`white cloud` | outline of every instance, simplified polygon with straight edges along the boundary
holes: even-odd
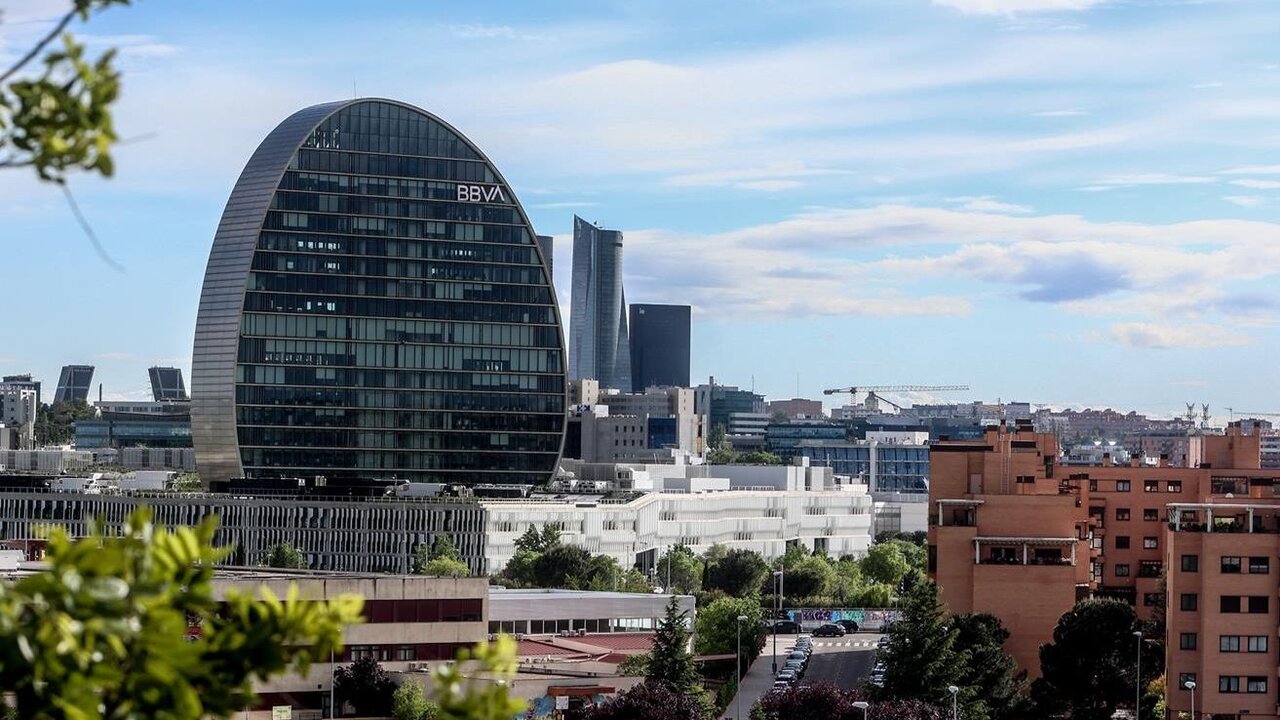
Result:
[[[743,189],[766,191],[778,191],[797,188],[803,186],[802,182],[794,180],[758,180],[738,183],[734,186]]]
[[[503,39],[542,42],[555,40],[554,36],[526,32],[507,25],[463,24],[450,26],[450,32],[457,37],[465,39]]]
[[[1220,171],[1219,174],[1238,174],[1267,175],[1280,174],[1280,165],[1270,165],[1268,166],[1254,166],[1238,167]]]
[[[1208,82],[1199,83],[1191,85],[1192,89],[1203,89],[1220,88],[1224,86],[1224,83],[1220,81],[1210,81]]]
[[[1223,199],[1238,206],[1251,208],[1261,206],[1266,201],[1262,196],[1240,196],[1224,196]]]
[[[1109,175],[1095,181],[1094,186],[1114,187],[1119,186],[1152,185],[1197,184],[1212,183],[1216,182],[1215,178],[1204,176],[1192,176],[1161,173],[1133,173]]]
[[[951,8],[967,14],[1007,15],[1012,14],[1084,10],[1100,4],[1105,0],[932,0],[935,5]]]
[[[961,196],[947,199],[948,202],[959,203],[962,209],[978,212],[1009,214],[1026,214],[1034,212],[1033,208],[1023,205],[1001,202],[990,196]]]
[[[1127,322],[1113,324],[1110,329],[1110,339],[1130,347],[1160,349],[1189,349],[1212,348],[1243,345],[1250,343],[1250,338],[1246,335],[1228,330],[1216,325],[1196,324],[1167,325],[1141,322]]]
[[[1280,189],[1280,181],[1272,180],[1244,179],[1232,180],[1228,182],[1233,185],[1254,189],[1261,189],[1265,190],[1274,189]]]
[[[1037,117],[1067,117],[1084,116],[1090,114],[1086,111],[1077,109],[1062,109],[1058,110],[1053,110],[1036,112],[1032,114]]]

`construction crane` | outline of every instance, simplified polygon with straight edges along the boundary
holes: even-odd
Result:
[[[884,399],[876,393],[891,392],[935,392],[968,391],[970,386],[964,385],[883,385],[879,386],[859,386],[843,388],[826,389],[822,392],[826,395],[849,393],[850,397],[850,405],[856,404],[856,395],[860,392],[865,392],[869,394],[868,400],[874,405],[874,399]],[[900,406],[886,400],[890,404],[901,409]]]
[[[1280,417],[1280,413],[1272,412],[1263,412],[1237,411],[1231,407],[1226,407],[1229,413],[1231,420],[1234,421],[1234,414],[1240,414],[1243,418],[1252,417]]]

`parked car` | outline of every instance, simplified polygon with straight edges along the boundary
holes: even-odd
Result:
[[[776,676],[776,682],[779,681],[789,684],[795,681],[796,677],[797,677],[794,671],[784,669]]]
[[[809,654],[803,651],[798,650],[794,650],[787,656],[786,661],[795,660],[806,662],[808,658]]]
[[[802,630],[800,623],[789,620],[775,622],[773,626],[773,631],[779,634],[799,634]]]
[[[846,633],[843,627],[833,623],[829,623],[823,625],[813,632],[814,637],[843,637]]]
[[[859,624],[855,621],[846,619],[837,621],[836,624],[840,625],[847,633],[855,633],[859,631]]]

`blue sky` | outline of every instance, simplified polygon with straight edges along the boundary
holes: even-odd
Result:
[[[914,0],[490,3],[187,2],[146,0],[98,15],[76,31],[97,47],[120,46],[125,79],[116,179],[75,178],[72,188],[122,274],[96,256],[55,191],[17,173],[0,173],[0,242],[6,297],[0,369],[35,372],[52,384],[64,362],[96,363],[107,397],[145,397],[147,365],[189,365],[196,304],[210,242],[227,195],[249,153],[274,125],[300,106],[354,95],[395,97],[440,114],[477,142],[506,175],[540,232],[557,235],[557,284],[566,307],[572,214],[625,230],[626,293],[631,302],[689,303],[695,307],[693,374],[780,397],[816,396],[823,387],[883,383],[968,383],[976,398],[1173,413],[1190,400],[1254,411],[1280,411],[1275,372],[1280,251],[1280,45],[1280,3],[1219,0]],[[11,2],[0,30],[0,56],[9,58],[63,7],[53,0]]]

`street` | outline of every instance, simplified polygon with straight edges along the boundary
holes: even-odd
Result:
[[[802,684],[814,684],[826,682],[845,688],[857,688],[869,674],[875,662],[875,644],[881,635],[868,633],[856,633],[840,638],[814,638],[814,652],[810,659]]]

